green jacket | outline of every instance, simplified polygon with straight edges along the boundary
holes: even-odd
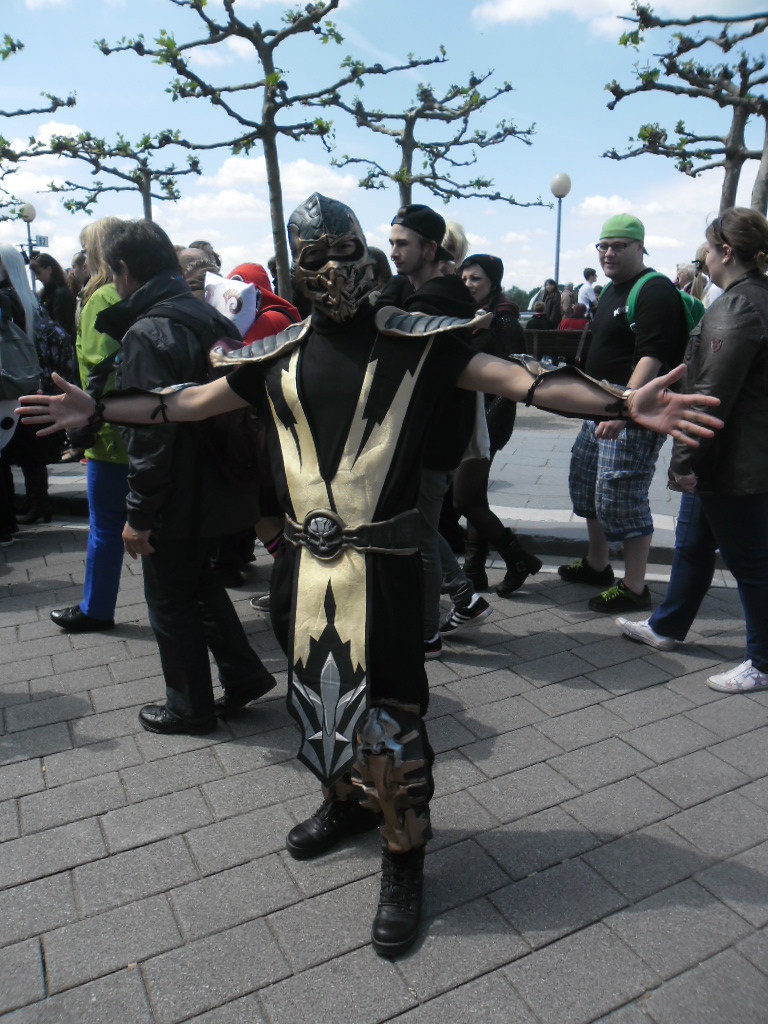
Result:
[[[95,319],[100,312],[120,302],[120,298],[110,282],[96,290],[83,307],[78,326],[76,347],[82,388],[87,388],[92,373],[106,359],[119,349],[119,343],[108,335],[98,332],[95,327]],[[99,430],[96,444],[85,452],[87,458],[121,464],[127,464],[128,456],[117,427],[105,423]],[[109,375],[104,392],[114,389],[115,374],[114,369]]]

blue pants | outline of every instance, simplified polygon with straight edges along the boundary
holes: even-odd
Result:
[[[683,494],[675,538],[675,550],[668,589],[663,602],[650,617],[650,625],[658,634],[681,641],[685,639],[712,581],[716,551],[720,550],[725,564],[736,580],[746,623],[746,656],[759,671],[768,673],[768,494],[736,496]]]
[[[83,600],[80,606],[83,613],[97,619],[108,620],[114,617],[124,555],[122,533],[126,518],[127,477],[128,465],[89,459],[87,465],[87,491],[89,506],[89,527]]]

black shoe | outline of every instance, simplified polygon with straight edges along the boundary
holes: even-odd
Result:
[[[505,597],[518,590],[529,576],[534,575],[540,570],[543,564],[541,560],[536,556],[526,552],[520,560],[512,565],[507,565],[507,570],[503,579],[495,589],[498,596]]]
[[[307,859],[326,853],[345,838],[368,831],[378,826],[380,822],[380,815],[365,809],[356,801],[334,801],[324,802],[315,814],[292,829],[286,838],[286,847],[290,855],[296,859]]]
[[[85,632],[111,630],[115,624],[114,619],[103,620],[94,618],[82,612],[80,605],[54,610],[50,614],[51,620],[67,632]]]
[[[423,869],[425,850],[423,846],[407,853],[395,854],[384,848],[382,856],[382,869],[380,899],[372,927],[372,941],[375,952],[381,956],[392,957],[406,952],[417,939],[421,918],[423,882]]]
[[[263,674],[258,677],[250,684],[225,689],[225,694],[214,701],[214,708],[217,716],[224,718],[237,712],[250,703],[256,700],[276,687],[277,683],[271,674],[264,670]]]
[[[217,729],[217,718],[214,716],[210,718],[190,720],[181,717],[172,712],[164,705],[157,705],[151,704],[142,708],[138,715],[140,723],[145,730],[156,733],[167,734],[179,734],[200,735],[209,733]]]
[[[586,558],[576,560],[571,564],[558,567],[558,573],[561,578],[569,582],[589,584],[604,587],[610,587],[614,582],[614,573],[610,564],[603,570],[597,571],[590,565]]]

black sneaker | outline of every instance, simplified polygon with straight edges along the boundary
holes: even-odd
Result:
[[[450,614],[440,628],[440,634],[453,633],[468,626],[484,620],[491,614],[491,607],[485,599],[475,594],[468,605],[461,607],[454,605]]]
[[[609,564],[605,569],[599,572],[590,566],[586,558],[579,559],[568,565],[560,566],[557,571],[559,576],[568,582],[588,584],[603,587],[610,587],[614,582],[615,576],[612,568]]]
[[[442,641],[439,632],[433,639],[424,641],[424,648],[425,660],[432,660],[440,658],[442,653]]]
[[[641,611],[650,611],[652,607],[650,592],[646,584],[641,595],[637,595],[625,587],[624,581],[620,580],[617,584],[598,596],[589,600],[588,605],[591,610],[607,614]]]

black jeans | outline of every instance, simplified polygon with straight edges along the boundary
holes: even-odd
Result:
[[[153,540],[154,554],[143,557],[144,587],[150,622],[157,639],[166,686],[168,710],[186,719],[205,719],[214,715],[214,699],[208,651],[212,654],[217,666],[221,684],[226,689],[249,684],[267,671],[251,647],[232,602],[211,568],[211,556],[217,545],[217,539]]]

